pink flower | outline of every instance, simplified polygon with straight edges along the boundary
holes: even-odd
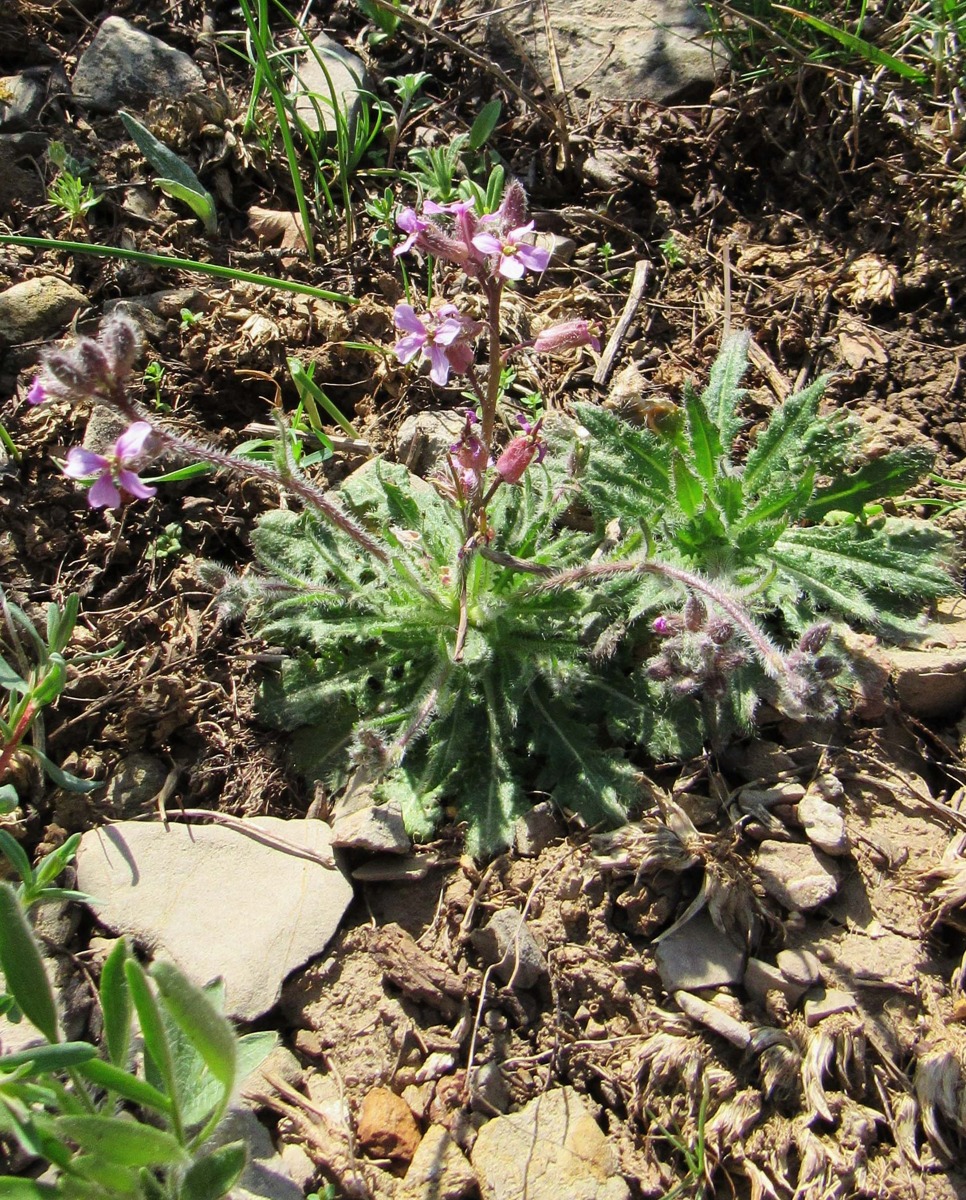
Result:
[[[495,470],[505,483],[514,484],[520,481],[534,458],[539,462],[543,460],[546,450],[546,445],[539,436],[543,419],[539,420],[532,427],[523,417],[518,418],[524,431],[523,435],[514,438],[509,444],[495,464]]]
[[[478,335],[482,328],[481,324],[465,316],[453,305],[443,305],[425,320],[421,319],[410,305],[401,302],[394,310],[394,323],[405,334],[395,345],[394,350],[400,362],[407,364],[418,352],[431,363],[430,378],[440,386],[446,385],[451,371],[461,374],[467,371],[473,360],[473,349],[469,341]]]
[[[550,326],[540,331],[533,340],[532,349],[538,353],[555,353],[587,345],[599,353],[600,343],[594,328],[585,319],[573,319]]]
[[[49,397],[47,392],[39,378],[35,378],[27,394],[27,400],[32,405],[39,405],[47,401]]]
[[[465,423],[459,441],[450,447],[450,460],[452,468],[459,481],[465,495],[471,494],[478,488],[489,461],[489,457],[485,446],[475,432],[475,426],[479,423],[476,413],[467,409]]]
[[[496,271],[506,279],[520,280],[527,269],[543,273],[550,260],[550,251],[536,247],[523,240],[534,230],[534,221],[524,225],[497,235],[490,233],[477,234],[472,240],[473,247],[487,256],[496,258]]]
[[[122,491],[137,499],[147,499],[156,495],[156,489],[144,484],[134,469],[145,456],[145,446],[153,430],[148,423],[143,421],[134,423],[119,436],[111,453],[102,455],[79,446],[70,450],[63,470],[67,477],[78,480],[96,479],[88,494],[88,504],[92,507],[119,507],[122,501]]]
[[[408,235],[404,240],[394,247],[393,254],[397,256],[407,252],[413,248],[422,232],[426,230],[430,223],[422,218],[411,208],[404,208],[398,214],[396,220],[397,226]]]

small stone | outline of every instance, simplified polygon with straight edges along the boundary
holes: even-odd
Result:
[[[820,850],[832,856],[846,855],[849,851],[849,843],[844,819],[839,809],[810,790],[798,804],[798,817],[810,842]]]
[[[750,1045],[752,1037],[751,1028],[722,1010],[721,1008],[687,992],[679,991],[674,993],[674,1000],[685,1014],[714,1032],[739,1049],[745,1049]]]
[[[556,839],[561,836],[561,828],[557,820],[555,807],[549,802],[541,802],[517,819],[514,826],[514,842],[517,853],[523,857],[536,857]]]
[[[117,16],[110,16],[101,25],[91,44],[81,55],[72,83],[74,98],[94,111],[115,112],[126,105],[146,104],[157,97],[176,100],[193,91],[201,91],[206,84],[202,72],[189,56]]]
[[[425,878],[436,861],[434,856],[424,855],[401,857],[395,854],[376,856],[352,870],[351,875],[353,879],[362,882],[395,882],[404,883],[417,882]]]
[[[106,786],[104,802],[112,819],[132,818],[142,814],[146,806],[154,800],[168,776],[168,768],[159,758],[146,753],[137,752],[119,760]]]
[[[541,233],[536,234],[533,240],[535,246],[548,251],[550,256],[548,267],[553,268],[567,265],[573,260],[576,250],[576,243],[573,239],[552,233]]]
[[[410,1162],[419,1144],[420,1134],[414,1115],[404,1100],[386,1087],[375,1087],[366,1094],[361,1103],[356,1126],[356,1136],[359,1144],[372,1158],[387,1158],[395,1161]]]
[[[517,1112],[491,1120],[480,1131],[471,1151],[471,1161],[476,1171],[484,1200],[623,1200],[631,1195],[627,1184],[620,1174],[616,1153],[580,1095],[571,1086],[542,1093]]]
[[[477,1194],[478,1186],[476,1174],[460,1149],[447,1130],[442,1125],[432,1125],[425,1133],[416,1151],[405,1177],[396,1193],[397,1200],[463,1200]]]
[[[405,827],[401,805],[396,802],[369,806],[336,820],[332,827],[332,846],[340,848],[401,855],[408,854],[412,847],[411,841]]]
[[[843,990],[831,989],[824,989],[821,995],[806,1000],[804,1006],[804,1013],[807,1025],[813,1027],[826,1017],[839,1013],[853,1010],[858,1007],[855,997],[850,993]]]
[[[310,1194],[314,1189],[318,1179],[319,1169],[304,1148],[300,1145],[285,1142],[279,1146],[279,1154],[282,1168],[285,1173],[293,1182],[303,1196]]]
[[[785,949],[778,952],[776,959],[777,964],[783,975],[792,982],[807,989],[820,981],[822,974],[821,962],[815,954],[808,950],[797,950]]]
[[[47,90],[43,77],[46,72],[33,69],[18,75],[0,77],[0,132],[13,133],[31,130],[37,126],[47,95]]]
[[[495,1060],[473,1070],[470,1088],[471,1107],[474,1111],[490,1114],[504,1113],[510,1108],[511,1096],[499,1062]]]
[[[751,957],[748,961],[743,982],[746,989],[751,996],[760,1002],[764,1000],[769,991],[780,991],[792,1005],[796,1004],[807,989],[807,985],[798,984],[787,978],[778,967],[756,958]]]
[[[518,989],[532,988],[548,970],[546,958],[537,944],[529,927],[515,908],[509,907],[496,911],[483,929],[475,932],[472,939],[474,945],[485,961],[495,965],[496,972],[507,984],[512,980],[513,986]]]
[[[756,862],[756,872],[765,890],[787,909],[795,911],[809,911],[829,901],[838,892],[839,880],[833,861],[808,845],[800,843],[787,843],[770,840],[761,843]]]
[[[665,990],[671,994],[679,990],[693,991],[737,983],[742,980],[745,969],[745,952],[718,929],[707,912],[702,911],[669,935],[660,939],[655,949],[655,961]]]
[[[293,94],[297,94],[296,111],[310,129],[317,132],[320,128],[329,133],[336,133],[337,125],[332,98],[348,124],[350,140],[365,99],[364,93],[372,91],[372,84],[364,63],[361,59],[325,33],[320,33],[312,40],[312,48],[305,53],[298,65],[297,77],[293,82]]]
[[[397,459],[415,475],[424,476],[441,462],[451,446],[458,440],[465,421],[465,413],[461,411],[434,412],[430,411],[409,416],[402,423],[398,431],[396,441]]]
[[[88,302],[83,293],[55,276],[38,276],[13,285],[0,293],[0,344],[13,345],[43,339],[62,330]]]

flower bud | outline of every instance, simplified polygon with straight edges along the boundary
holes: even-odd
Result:
[[[47,355],[43,361],[44,386],[48,394],[61,398],[82,398],[88,394],[85,378],[73,354],[57,351]]]
[[[824,655],[817,658],[813,664],[813,668],[818,675],[826,679],[830,679],[840,674],[843,669],[843,662],[837,657],[833,655]]]
[[[109,381],[112,373],[107,355],[99,344],[90,338],[82,338],[77,344],[74,351],[75,359],[91,391],[97,391]]]
[[[527,205],[526,194],[522,185],[516,180],[512,180],[505,188],[504,195],[498,211],[501,220],[507,229],[515,229],[525,224],[527,213]]]
[[[710,639],[716,646],[725,646],[734,636],[735,630],[732,623],[721,618],[715,617],[708,622],[707,628],[707,632]]]
[[[530,436],[520,436],[512,440],[496,462],[495,469],[506,483],[514,484],[519,482],[533,459],[537,451],[537,445]]]
[[[799,650],[808,654],[817,654],[823,649],[827,642],[831,632],[831,624],[827,622],[819,622],[807,629],[799,641]]]
[[[114,375],[122,377],[129,372],[141,349],[141,332],[137,325],[123,314],[115,312],[101,326],[98,341],[108,356]]]
[[[573,319],[547,327],[538,333],[533,342],[532,349],[538,353],[556,353],[588,345],[596,351],[600,350],[600,343],[591,325],[585,319]]]
[[[683,616],[686,629],[690,632],[694,633],[703,629],[707,623],[708,615],[707,607],[700,597],[692,593],[688,597],[684,607]]]

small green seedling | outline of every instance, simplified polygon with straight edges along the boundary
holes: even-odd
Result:
[[[159,175],[153,182],[166,194],[186,204],[203,223],[207,234],[214,235],[217,231],[217,217],[214,198],[206,189],[189,166],[162,143],[142,124],[127,112],[121,111],[119,115],[129,135]]]

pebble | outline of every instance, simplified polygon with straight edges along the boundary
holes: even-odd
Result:
[[[473,1070],[470,1092],[471,1106],[474,1111],[490,1114],[504,1113],[509,1109],[511,1101],[510,1093],[500,1065],[497,1061],[491,1061]]]
[[[470,1154],[485,1200],[597,1200],[628,1200],[631,1191],[619,1171],[617,1155],[581,1096],[571,1087],[550,1090],[536,1097],[517,1112],[492,1119],[481,1128]]]
[[[769,840],[761,843],[755,866],[756,873],[764,889],[787,909],[795,911],[809,911],[829,901],[838,892],[839,880],[833,861],[806,844],[781,842]]]
[[[385,1087],[375,1087],[366,1094],[361,1103],[356,1124],[356,1137],[359,1145],[373,1158],[386,1158],[399,1162],[411,1162],[419,1144],[421,1135],[414,1115],[404,1099]]]
[[[703,1025],[739,1049],[745,1049],[751,1044],[752,1034],[751,1028],[722,1010],[721,1008],[685,991],[679,991],[674,994],[674,1000],[687,1016]]]
[[[706,912],[700,912],[684,925],[658,941],[654,951],[656,964],[665,990],[671,994],[679,990],[693,991],[739,983],[745,974],[745,952],[719,930]]]
[[[514,842],[517,853],[523,857],[536,857],[556,839],[561,836],[562,831],[557,819],[555,807],[547,801],[538,804],[518,818],[514,826]]]
[[[44,339],[64,329],[72,319],[87,303],[87,299],[82,292],[55,276],[38,276],[13,285],[0,293],[0,344],[12,345]]]
[[[843,856],[849,853],[849,843],[844,818],[839,809],[810,790],[798,804],[798,817],[810,842],[821,851],[832,856]]]
[[[421,1140],[406,1174],[396,1193],[396,1200],[463,1200],[478,1193],[478,1183],[476,1173],[446,1128],[440,1125],[431,1125]]]
[[[769,991],[780,991],[791,1005],[795,1005],[807,989],[807,985],[803,985],[789,979],[777,966],[753,957],[748,960],[743,982],[745,988],[752,997],[759,1001],[763,1001]]]
[[[804,1004],[804,1012],[807,1025],[813,1027],[826,1017],[839,1013],[853,1010],[858,1007],[855,997],[850,993],[843,990],[831,989],[825,989],[819,997],[807,999]]]
[[[20,74],[0,78],[0,133],[24,132],[36,128],[46,99],[47,90],[43,76],[50,72],[34,69]]]
[[[320,125],[326,132],[335,133],[337,127],[333,109],[333,96],[346,119],[351,136],[365,100],[364,93],[372,89],[371,79],[362,60],[338,42],[324,33],[320,33],[312,40],[312,50],[306,50],[298,65],[298,79],[293,81],[293,92],[297,89],[296,111],[310,129],[318,132]],[[321,58],[325,69],[317,61],[316,54]]]
[[[127,105],[145,105],[159,96],[174,101],[190,92],[202,90],[206,84],[201,70],[188,55],[170,46],[120,17],[110,15],[101,25],[92,42],[80,57],[72,83],[73,98],[94,111],[113,113]]]
[[[132,818],[142,814],[146,805],[153,801],[163,786],[168,776],[168,767],[154,755],[136,752],[119,760],[106,786],[104,801],[112,818],[117,819]],[[102,444],[94,448],[101,449]]]
[[[776,957],[777,966],[788,980],[807,989],[821,980],[822,976],[821,962],[813,952],[801,949],[797,950],[784,949],[779,951]]]
[[[400,855],[407,855],[412,847],[410,838],[406,831],[401,805],[396,802],[369,806],[334,820],[332,828],[332,845],[339,848]]]
[[[511,980],[515,989],[533,988],[548,971],[546,958],[537,944],[529,927],[516,908],[508,907],[495,912],[485,927],[473,933],[472,942],[485,962],[495,965],[496,973],[508,984]]]

